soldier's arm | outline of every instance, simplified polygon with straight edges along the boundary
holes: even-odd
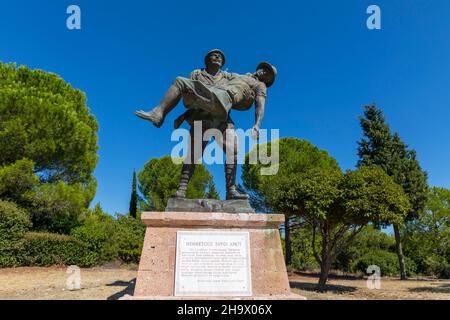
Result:
[[[224,71],[223,73],[225,78],[229,80],[232,80],[241,76],[240,74],[236,73],[231,73]]]
[[[253,89],[255,93],[255,127],[259,129],[261,125],[264,116],[266,99],[267,91],[266,85],[261,82],[258,82],[253,88]]]
[[[264,116],[265,111],[266,97],[262,95],[258,95],[255,99],[255,123],[254,127],[259,129],[261,126],[262,121]]]
[[[252,129],[252,134],[253,138],[259,138],[261,125],[264,115],[265,110],[266,98],[267,89],[265,84],[259,81],[251,87],[254,91],[255,95],[254,101],[255,105],[255,124]]]

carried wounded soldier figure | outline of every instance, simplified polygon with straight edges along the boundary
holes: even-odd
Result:
[[[192,71],[191,78],[177,77],[164,96],[159,105],[149,112],[139,111],[134,113],[139,117],[150,121],[158,128],[162,125],[167,114],[175,108],[182,98],[187,111],[175,120],[174,127],[178,128],[184,120],[191,124],[191,136],[188,157],[191,159],[183,164],[180,185],[175,197],[185,198],[187,186],[197,161],[201,157],[208,142],[202,141],[201,154],[193,154],[192,149],[195,142],[193,130],[195,121],[202,121],[202,134],[209,129],[218,129],[224,134],[224,141],[217,141],[222,147],[227,157],[225,168],[226,174],[227,200],[236,199],[248,199],[248,195],[237,192],[235,185],[237,160],[237,139],[234,129],[234,124],[229,115],[231,109],[240,110],[248,110],[255,103],[255,124],[252,129],[253,133],[258,136],[264,112],[266,97],[266,89],[274,83],[277,72],[275,68],[265,61],[259,64],[255,73],[243,75],[219,71],[224,62],[224,54],[219,50],[213,50],[205,56],[206,69]],[[214,55],[220,53],[221,64],[217,73],[221,80],[217,80],[205,71],[214,63]],[[231,139],[229,132],[225,131],[231,131]]]
[[[277,70],[267,62],[263,62],[258,65],[256,72],[252,74],[240,75],[235,73],[229,74],[229,81],[221,84],[209,85],[193,79],[199,70],[194,71],[190,79],[182,77],[177,77],[161,101],[159,105],[149,112],[137,111],[136,115],[142,118],[151,121],[158,129],[162,125],[166,116],[179,102],[183,97],[185,106],[189,110],[184,115],[185,120],[190,120],[188,117],[196,112],[212,114],[218,122],[223,122],[228,119],[230,110],[233,109],[244,111],[250,109],[254,101],[256,109],[264,109],[266,97],[266,88],[271,86],[274,82]],[[181,125],[179,117],[175,122],[176,129]],[[255,123],[255,126],[260,127],[260,123]]]

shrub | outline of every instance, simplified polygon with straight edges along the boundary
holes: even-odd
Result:
[[[291,249],[292,247],[291,267],[297,270],[311,270],[320,267],[315,259],[313,254],[313,250],[311,244],[312,236],[312,232],[310,228],[295,228],[291,230]],[[284,253],[285,251],[285,241],[282,241],[283,245]],[[317,241],[320,239],[316,239],[316,243]]]
[[[71,235],[78,240],[83,242],[91,252],[95,252],[97,256],[97,264],[118,260],[125,263],[138,263],[140,258],[145,232],[145,225],[138,219],[125,215],[118,215],[114,218],[103,211],[98,204],[88,215],[83,225],[72,230]]]
[[[429,255],[424,259],[423,264],[424,272],[425,274],[447,279],[450,278],[450,265],[447,261],[445,257],[443,257],[435,255]]]
[[[97,257],[97,264],[99,264],[117,259],[118,251],[118,244],[115,239],[116,223],[113,217],[106,213],[104,213],[98,204],[89,214],[83,225],[72,230],[71,235],[75,238],[86,244],[89,250],[96,253]]]
[[[25,193],[29,191],[38,184],[39,180],[38,176],[34,172],[34,162],[27,159],[21,159],[12,164],[0,167],[0,198],[9,200],[22,205],[26,204],[24,200]]]
[[[377,265],[380,269],[382,276],[394,276],[399,274],[399,263],[397,254],[390,252],[382,250],[375,250],[365,254],[354,263],[353,271],[359,271],[365,274],[368,266],[373,265]],[[408,276],[415,274],[416,269],[416,265],[412,260],[405,256],[406,271]]]
[[[17,258],[17,253],[21,248],[23,244],[23,238],[28,229],[31,227],[30,219],[27,213],[16,205],[14,203],[0,200],[0,267],[13,266],[20,264]]]
[[[31,232],[26,234],[25,238],[24,247],[21,253],[21,259],[22,265],[33,266],[67,265],[77,265],[81,267],[89,267],[95,265],[97,258],[95,252],[89,251],[88,246],[83,242],[71,236],[48,233],[43,233]]]
[[[30,211],[33,224],[35,230],[65,234],[70,234],[70,230],[80,225],[85,216],[91,195],[81,184],[67,184],[64,182],[48,183],[42,185],[28,193],[26,197],[30,204]]]
[[[395,238],[376,228],[372,225],[364,227],[364,228],[353,240],[353,241],[340,252],[333,264],[333,268],[341,270],[345,272],[351,272],[355,262],[368,253],[375,251],[386,251],[394,252],[395,248]]]
[[[117,225],[116,234],[115,232],[114,238],[118,246],[118,257],[122,262],[129,263],[138,263],[141,255],[146,228],[142,221],[131,217],[125,216],[118,216],[116,221]]]

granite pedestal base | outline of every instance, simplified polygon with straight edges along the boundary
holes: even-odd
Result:
[[[234,214],[218,212],[147,212],[142,214],[142,219],[147,227],[134,295],[125,297],[122,299],[178,299],[182,300],[197,299],[235,299],[250,300],[273,299],[306,299],[302,297],[291,293],[280,238],[279,227],[284,221],[284,215],[274,214]],[[251,295],[239,297],[233,296],[216,296],[212,295],[198,296],[175,296],[175,280],[177,249],[177,231],[230,231],[249,232],[249,255],[251,262]]]

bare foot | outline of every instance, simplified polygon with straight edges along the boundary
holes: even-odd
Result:
[[[163,118],[161,115],[154,111],[145,112],[142,110],[135,112],[135,115],[143,119],[147,120],[151,122],[158,128],[162,126],[163,122]]]

